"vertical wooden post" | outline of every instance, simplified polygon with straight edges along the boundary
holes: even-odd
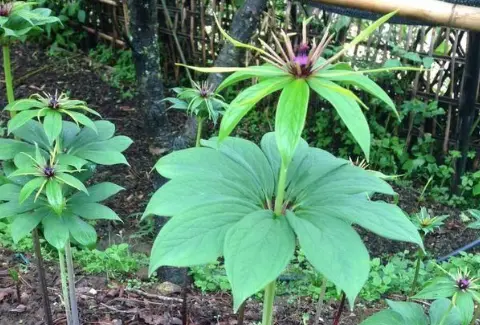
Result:
[[[470,132],[475,116],[475,106],[480,76],[480,32],[468,32],[468,49],[466,55],[466,62],[464,67],[463,84],[460,97],[459,113],[460,125],[458,143],[462,156],[457,163],[457,171],[454,190],[458,190],[458,186],[461,178],[465,172],[468,158],[467,156],[470,144]]]

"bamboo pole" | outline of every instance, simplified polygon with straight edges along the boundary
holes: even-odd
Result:
[[[480,31],[480,8],[473,7],[462,5],[453,4],[437,0],[424,0],[420,1],[416,0],[309,0],[313,2],[332,5],[343,7],[359,9],[384,14],[398,10],[398,16],[428,22],[434,24],[476,31]]]

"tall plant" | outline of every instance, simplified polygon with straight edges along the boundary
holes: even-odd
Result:
[[[355,94],[337,83],[352,84],[377,96],[394,108],[393,104],[383,90],[361,72],[354,71],[344,63],[333,65],[335,60],[393,15],[389,14],[374,23],[331,59],[326,60],[320,57],[330,38],[327,33],[318,44],[308,42],[306,37],[307,21],[299,45],[294,48],[288,36],[284,33],[285,50],[275,36],[278,54],[263,42],[266,51],[228,39],[235,44],[262,53],[267,65],[244,68],[192,68],[200,71],[211,72],[236,71],[219,86],[220,90],[234,83],[253,77],[259,77],[259,83],[244,90],[233,100],[222,119],[219,137],[203,142],[204,148],[193,148],[175,152],[160,159],[154,168],[170,181],[154,194],[144,214],[172,217],[161,230],[152,248],[150,273],[162,265],[187,266],[209,263],[223,255],[228,278],[232,287],[235,311],[249,297],[260,290],[265,289],[262,325],[272,325],[275,281],[291,260],[298,240],[307,258],[315,268],[345,293],[351,304],[367,279],[370,266],[368,253],[359,236],[351,226],[356,224],[387,238],[412,242],[422,246],[422,241],[415,227],[396,205],[370,200],[370,193],[394,194],[393,189],[379,177],[317,148],[311,148],[300,136],[304,126],[310,90],[314,90],[333,105],[368,157],[370,142],[370,132],[360,108],[361,102]],[[249,141],[228,137],[240,119],[264,97],[278,90],[282,90],[277,106],[275,132],[264,135],[260,147]]]
[[[0,139],[0,159],[3,163],[4,180],[9,181],[0,188],[0,218],[10,217],[12,221],[12,238],[17,242],[37,227],[41,228],[43,235],[47,242],[58,250],[64,301],[68,324],[80,325],[75,292],[75,277],[71,249],[71,242],[81,246],[90,246],[96,242],[97,236],[95,229],[87,222],[95,219],[120,220],[115,211],[99,203],[122,191],[121,187],[112,183],[104,182],[87,187],[85,183],[93,175],[96,165],[128,164],[122,152],[128,148],[132,142],[127,136],[114,136],[116,126],[106,121],[93,121],[82,112],[97,114],[82,101],[69,99],[65,94],[37,95],[13,102],[7,106],[6,110],[19,113],[8,122],[8,131],[14,135],[16,139]]]
[[[51,15],[51,10],[46,8],[34,8],[36,2],[14,1],[0,1],[0,42],[3,52],[3,62],[8,103],[14,102],[14,93],[12,72],[11,65],[10,47],[13,42],[18,41],[24,41],[31,35],[42,31],[42,26],[49,24],[60,22],[58,18]]]

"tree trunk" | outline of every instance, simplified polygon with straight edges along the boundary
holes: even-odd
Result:
[[[228,32],[231,37],[243,43],[248,43],[257,29],[259,24],[262,13],[265,11],[267,4],[267,0],[246,0],[243,4],[236,12],[232,20],[231,26]],[[221,67],[235,67],[241,65],[245,50],[234,46],[230,42],[226,41],[214,63],[214,66]],[[186,137],[191,144],[195,138],[197,125],[195,118],[189,118],[185,125],[185,129],[183,137]],[[226,75],[221,73],[209,74],[208,81],[216,87],[222,82]]]
[[[465,66],[464,69],[464,80],[460,98],[459,111],[460,122],[459,141],[459,149],[462,154],[461,158],[457,161],[457,174],[455,180],[455,189],[458,193],[458,186],[461,182],[461,178],[465,172],[468,159],[468,153],[470,146],[470,136],[471,130],[475,117],[475,105],[477,97],[477,92],[479,83],[480,65],[480,32],[469,32],[468,37],[468,47]]]
[[[132,49],[133,59],[136,71],[137,87],[137,93],[144,116],[146,131],[151,134],[155,135],[160,128],[167,126],[165,114],[165,103],[161,102],[164,97],[164,90],[161,72],[160,59],[160,51],[158,39],[158,32],[159,24],[158,19],[157,0],[128,0],[130,27],[130,45]]]

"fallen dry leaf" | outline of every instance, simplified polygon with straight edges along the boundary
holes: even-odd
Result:
[[[165,148],[161,148],[150,146],[149,147],[149,152],[153,155],[157,155],[157,156],[162,154],[168,151],[169,150]]]
[[[0,288],[0,302],[2,302],[2,301],[15,293],[15,290],[12,288]]]

